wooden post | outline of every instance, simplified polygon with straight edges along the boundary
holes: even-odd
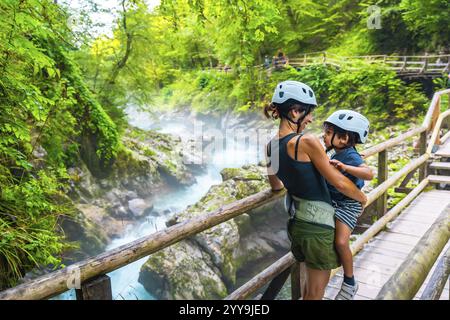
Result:
[[[422,70],[421,68],[420,73],[425,73],[427,69],[428,65],[428,53],[425,54]]]
[[[111,283],[110,278],[106,275],[102,275],[90,280],[85,282],[81,285],[81,289],[76,289],[76,300],[112,300],[112,296]]]
[[[423,236],[398,268],[381,289],[376,298],[378,300],[382,299],[389,300],[406,300],[413,299],[416,294],[422,285],[433,265],[450,238],[450,222],[448,218],[450,211],[450,204],[442,212],[432,225]]]
[[[421,155],[425,154],[427,146],[427,132],[425,131],[420,134],[419,151],[420,155]],[[426,176],[427,164],[425,163],[419,167],[419,182],[423,180]]]
[[[291,270],[291,299],[294,300],[299,300],[302,295],[301,288],[301,278],[300,274],[301,270],[299,262],[296,262],[292,265]]]
[[[261,298],[261,300],[275,300],[275,299],[284,285],[290,273],[290,269],[288,268],[285,270],[273,279],[264,293]]]
[[[378,185],[382,184],[384,182],[388,179],[388,157],[387,150],[384,150],[379,153],[378,158]],[[382,217],[385,213],[387,210],[387,192],[385,191],[382,196],[380,196],[377,200],[377,213],[378,217]]]
[[[403,65],[401,70],[399,71],[401,72],[406,71],[407,61],[407,57],[405,56],[403,56]]]
[[[268,282],[276,277],[286,270],[288,270],[288,276],[289,274],[290,268],[296,261],[294,257],[291,252],[289,252],[277,261],[255,276],[250,280],[239,288],[226,297],[225,300],[242,300],[248,298],[252,294],[264,286]]]

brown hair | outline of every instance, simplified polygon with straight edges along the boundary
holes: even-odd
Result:
[[[338,137],[339,138],[344,138],[348,135],[348,140],[347,147],[353,147],[357,144],[358,140],[358,138],[357,133],[345,130],[333,124],[325,121],[323,126],[325,130],[330,128],[334,130],[333,131]]]
[[[304,116],[308,114],[314,106],[300,103],[292,99],[288,99],[287,101],[282,104],[278,104],[272,103],[269,104],[264,107],[264,113],[266,118],[275,120],[279,118],[286,117],[288,113],[292,110],[303,111],[308,112]]]
[[[279,118],[280,117],[279,113],[278,108],[275,104],[271,103],[269,104],[267,104],[264,108],[264,113],[266,117],[266,118],[275,120]]]

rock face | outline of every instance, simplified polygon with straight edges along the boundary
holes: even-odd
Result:
[[[285,229],[286,215],[283,211],[279,201],[256,209],[205,231],[189,239],[151,255],[146,263],[142,267],[139,279],[146,289],[160,299],[191,299],[195,297],[203,299],[222,298],[232,291],[242,279],[238,279],[240,274],[252,275],[261,270],[254,270],[255,264],[275,259],[288,252],[289,244]],[[267,178],[264,174],[264,168],[256,166],[248,166],[241,169],[226,169],[222,170],[223,183],[213,186],[199,202],[173,217],[167,224],[172,225],[216,209],[223,205],[243,198],[268,188]],[[209,257],[204,261],[199,263],[199,257]]]
[[[68,193],[76,206],[78,211],[76,218],[64,221],[63,228],[69,241],[78,241],[81,245],[80,250],[74,253],[75,257],[98,254],[112,238],[119,237],[127,225],[153,213],[152,197],[166,187],[180,187],[192,184],[195,180],[191,172],[191,168],[183,163],[184,156],[180,140],[165,134],[149,131],[145,131],[135,128],[130,128],[123,137],[123,146],[109,172],[100,178],[93,175],[82,161],[75,167],[68,169],[71,187]],[[91,237],[97,233],[99,237],[93,238]],[[91,232],[94,230],[102,230],[100,232]]]

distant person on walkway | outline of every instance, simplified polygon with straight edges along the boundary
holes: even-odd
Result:
[[[364,162],[362,158],[355,148],[356,144],[366,142],[369,130],[369,122],[363,115],[351,110],[338,110],[328,117],[324,124],[324,129],[323,138],[327,151],[335,151],[331,158],[330,163],[338,169],[360,189],[364,186],[364,180],[372,180],[374,175],[372,171]],[[358,282],[355,280],[353,272],[353,258],[349,243],[352,232],[356,226],[357,219],[362,214],[363,210],[361,203],[346,196],[340,192],[332,185],[328,184],[332,202],[335,209],[336,236],[335,243],[338,254],[344,270],[344,278],[339,292],[335,298],[337,300],[353,300],[358,289]]]
[[[282,49],[279,49],[276,55],[276,56],[273,57],[273,66],[275,70],[280,70],[285,67],[284,66],[288,64],[288,60],[287,56],[283,53]]]
[[[263,65],[265,69],[266,69],[270,68],[271,62],[271,61],[268,55],[265,55],[264,60],[264,61]]]
[[[291,244],[291,251],[296,260],[306,264],[306,287],[302,294],[304,300],[319,300],[323,298],[330,276],[331,270],[340,266],[339,259],[335,246],[335,222],[334,218],[335,210],[332,205],[330,194],[326,183],[327,181],[345,195],[359,202],[364,206],[368,198],[346,177],[330,163],[323,147],[318,138],[311,134],[302,134],[305,127],[313,121],[313,112],[317,104],[315,94],[309,86],[297,81],[285,81],[278,84],[274,92],[270,106],[266,106],[264,111],[267,118],[280,119],[278,134],[267,144],[267,166],[269,182],[273,191],[280,191],[287,188],[286,206],[290,216],[287,229]]]

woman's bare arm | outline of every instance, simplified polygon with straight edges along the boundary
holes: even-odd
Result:
[[[311,161],[323,177],[340,192],[349,197],[363,204],[364,205],[367,201],[367,196],[354,185],[348,178],[343,175],[334,167],[329,164],[329,159],[324,150],[317,137],[310,135],[305,135],[300,142],[303,144],[303,151],[307,154]]]

